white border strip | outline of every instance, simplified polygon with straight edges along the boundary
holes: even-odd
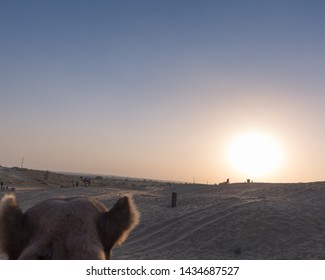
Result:
[[[193,260],[189,261],[181,260],[139,260],[129,261],[113,260],[111,261],[0,261],[0,275],[1,279],[8,279],[4,277],[10,277],[10,279],[57,280],[61,280],[114,279],[129,279],[133,280],[142,279],[158,280],[203,279],[238,279],[256,280],[293,279],[298,280],[302,279],[325,280],[325,261],[308,261],[302,260],[294,261],[290,260],[286,261],[264,261],[260,260],[254,261],[247,261],[229,260],[225,261],[215,260]]]

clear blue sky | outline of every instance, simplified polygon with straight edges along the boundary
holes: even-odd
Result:
[[[312,181],[325,179],[325,109],[325,16],[325,1],[240,1],[231,0],[217,1],[164,0],[132,1],[62,0],[48,1],[0,0],[0,165],[19,166],[22,157],[29,168],[95,173],[186,181],[192,181],[194,176],[198,182],[219,182],[231,177],[231,181],[245,180],[248,175],[238,174],[228,162],[227,155],[228,143],[245,131],[262,131],[277,139],[283,151],[284,162],[278,171],[258,179],[268,181]]]

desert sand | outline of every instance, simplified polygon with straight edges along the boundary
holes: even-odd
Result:
[[[1,190],[0,197],[8,193],[14,192],[23,210],[26,210],[42,200],[52,197],[65,196],[86,195],[97,198],[110,208],[120,196],[126,194],[132,194],[141,214],[141,222],[122,246],[113,250],[113,259],[143,259],[152,260],[177,259],[181,260],[200,259],[260,259],[264,260],[275,259],[325,259],[325,182],[281,184],[261,183],[241,183],[210,185],[186,184],[114,177],[92,177],[90,187],[81,181],[77,187],[72,185],[80,179],[77,175],[66,175],[45,171],[0,167],[0,179],[8,189]],[[171,208],[171,192],[177,192],[177,207]],[[6,259],[6,255],[0,254],[0,259]]]

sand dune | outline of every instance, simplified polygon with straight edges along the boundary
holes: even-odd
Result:
[[[145,180],[139,180],[116,178],[98,178],[93,180],[90,187],[81,186],[72,187],[73,182],[77,181],[79,176],[72,176],[28,170],[0,168],[1,180],[15,189],[17,198],[23,209],[27,209],[38,202],[50,197],[58,196],[87,195],[97,198],[110,207],[121,194],[132,193],[136,203],[141,213],[141,222],[123,246],[113,250],[113,259],[325,259],[325,182],[290,184],[279,184],[245,183],[214,186],[212,185],[175,184]],[[177,208],[170,208],[171,192],[178,192]],[[0,255],[0,259],[5,259],[5,255]],[[1,196],[8,191],[2,191]]]

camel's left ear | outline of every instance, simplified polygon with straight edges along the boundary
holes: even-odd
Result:
[[[9,259],[17,259],[23,250],[30,239],[30,235],[29,230],[25,223],[25,218],[23,213],[17,203],[14,195],[5,195],[2,199],[0,203],[0,250],[7,254]]]
[[[126,239],[130,233],[139,222],[139,213],[131,197],[126,196],[119,199],[116,203],[111,210],[102,214],[99,218],[98,224],[99,234],[104,247],[107,258],[110,258],[110,252],[114,245],[121,245]]]

